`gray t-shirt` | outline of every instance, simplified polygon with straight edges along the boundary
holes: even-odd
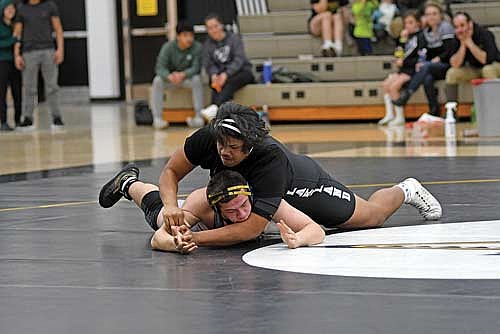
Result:
[[[59,17],[59,12],[55,3],[51,1],[45,1],[36,5],[20,4],[18,8],[16,21],[23,24],[22,47],[23,52],[34,51],[32,50],[54,49],[55,47],[54,41],[52,35],[53,30],[51,21],[52,17]]]

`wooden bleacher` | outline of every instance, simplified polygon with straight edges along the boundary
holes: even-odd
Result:
[[[384,110],[381,83],[386,76],[393,71],[390,55],[382,55],[392,53],[393,46],[380,43],[375,49],[379,55],[366,57],[319,58],[320,40],[308,35],[306,22],[309,14],[309,0],[268,0],[269,14],[264,16],[240,16],[239,23],[247,55],[251,59],[256,77],[261,74],[263,61],[271,57],[274,67],[283,67],[291,71],[310,72],[321,82],[265,85],[261,84],[248,85],[235,95],[235,101],[243,104],[256,106],[269,105],[271,121],[332,120],[374,120],[383,116]],[[459,3],[450,5],[453,11],[464,10],[470,13],[477,22],[490,26],[490,30],[496,35],[496,41],[500,40],[500,2],[483,1],[471,3]],[[190,90],[179,89],[166,92],[165,118],[171,122],[184,122],[186,117],[193,114]],[[421,88],[410,100],[405,109],[408,118],[417,117],[427,109],[425,96]],[[468,116],[473,98],[470,85],[461,85],[459,89],[459,116]],[[439,82],[437,86],[441,103],[445,102],[444,82]],[[346,55],[351,55],[356,52],[345,44]],[[207,87],[205,101],[209,101],[210,91]],[[310,55],[299,59],[297,55]]]

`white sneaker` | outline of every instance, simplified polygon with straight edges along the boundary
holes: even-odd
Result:
[[[200,113],[207,121],[211,121],[214,117],[215,119],[218,110],[218,106],[214,104],[211,105],[201,110]]]
[[[378,125],[387,125],[392,119],[393,121],[394,116],[392,115],[387,115],[385,116],[381,119],[378,121]]]
[[[418,122],[422,122],[431,123],[436,122],[441,123],[445,122],[443,118],[428,114],[429,113],[423,113],[418,120]]]
[[[396,117],[388,122],[388,126],[390,127],[399,126],[405,125],[405,118],[400,118]]]
[[[409,204],[413,206],[418,209],[421,215],[427,220],[437,220],[441,218],[442,214],[442,209],[440,204],[436,198],[426,189],[422,185],[419,181],[413,178],[408,178],[401,182],[407,184],[410,192],[406,197],[405,203]]]
[[[204,126],[205,124],[204,118],[197,116],[194,117],[188,117],[186,120],[187,125],[192,128],[199,128]]]
[[[153,127],[156,129],[165,129],[169,127],[169,122],[166,121],[160,118],[155,118],[153,122]]]

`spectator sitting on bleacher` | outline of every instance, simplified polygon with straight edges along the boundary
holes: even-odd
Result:
[[[496,45],[494,35],[488,30],[480,26],[472,20],[469,14],[464,12],[458,12],[454,14],[453,23],[456,36],[454,40],[454,44],[452,48],[453,54],[450,60],[451,68],[446,72],[447,102],[457,102],[458,88],[458,84],[462,82],[468,82],[473,79],[482,77],[492,79],[496,78],[500,76],[500,54]]]
[[[413,93],[423,84],[429,105],[429,114],[436,116],[440,116],[440,109],[434,84],[435,80],[444,80],[446,73],[450,66],[449,60],[453,52],[452,47],[454,35],[454,30],[450,23],[443,19],[444,12],[438,4],[430,2],[426,4],[424,8],[425,21],[427,26],[422,30],[427,44],[426,49],[426,61],[417,63],[416,71],[409,83],[407,89],[401,91],[400,97],[397,100],[393,101],[394,105],[401,106],[405,105]]]
[[[403,106],[395,106],[395,116],[393,110],[392,100],[396,100],[399,96],[400,91],[404,84],[408,82],[415,71],[415,67],[419,58],[418,51],[425,47],[425,39],[421,30],[419,17],[416,10],[407,10],[404,19],[404,29],[399,40],[400,45],[396,49],[395,55],[396,59],[395,63],[398,68],[398,72],[391,74],[383,81],[384,99],[386,111],[385,117],[378,122],[379,125],[387,125],[392,126],[403,125],[405,121]]]
[[[156,67],[156,75],[153,80],[151,94],[151,103],[154,119],[153,126],[160,129],[168,127],[168,122],[162,119],[164,87],[188,87],[192,89],[193,103],[196,117],[187,119],[189,125],[195,127],[199,127],[204,125],[204,121],[200,114],[203,104],[204,95],[202,82],[200,77],[201,65],[201,43],[194,41],[194,31],[193,26],[179,22],[176,28],[177,36],[176,40],[166,42],[162,47],[157,58]]]
[[[214,14],[209,14],[205,19],[205,23],[208,35],[208,37],[203,46],[203,65],[209,77],[212,91],[212,104],[208,107],[202,110],[202,115],[208,120],[214,118],[220,105],[225,102],[233,99],[235,92],[246,85],[254,82],[254,77],[252,71],[252,66],[245,54],[243,43],[239,36],[230,32],[225,32],[222,21],[218,15]]]
[[[343,51],[343,44],[344,22],[340,9],[348,4],[350,0],[337,0],[333,1],[323,0],[310,0],[311,6],[311,15],[308,20],[308,28],[310,33],[314,36],[321,37],[323,41],[322,50],[322,57],[330,57],[341,56]]]
[[[378,0],[354,0],[352,7],[352,11],[354,18],[354,30],[353,34],[357,44],[358,48],[358,52],[363,56],[372,54],[373,50],[371,40],[374,36],[372,15],[374,11],[378,8]]]
[[[379,39],[387,36],[390,32],[391,23],[398,11],[397,6],[393,2],[393,0],[382,0],[377,10],[373,14],[374,24],[374,28],[375,36]]]

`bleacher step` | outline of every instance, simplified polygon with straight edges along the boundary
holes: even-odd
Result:
[[[272,12],[273,11],[280,11],[301,10],[308,9],[311,7],[310,2],[309,0],[267,0],[269,10]]]
[[[467,12],[472,18],[475,22],[481,25],[492,26],[496,26],[500,25],[500,0],[495,2],[485,2],[463,3],[455,3],[450,5],[452,13],[455,13],[459,11]]]
[[[291,33],[308,33],[307,24],[307,20],[311,11],[303,10],[301,11],[294,11],[272,12],[267,15],[238,16],[240,32],[245,34],[248,33],[274,33],[278,34]]]

